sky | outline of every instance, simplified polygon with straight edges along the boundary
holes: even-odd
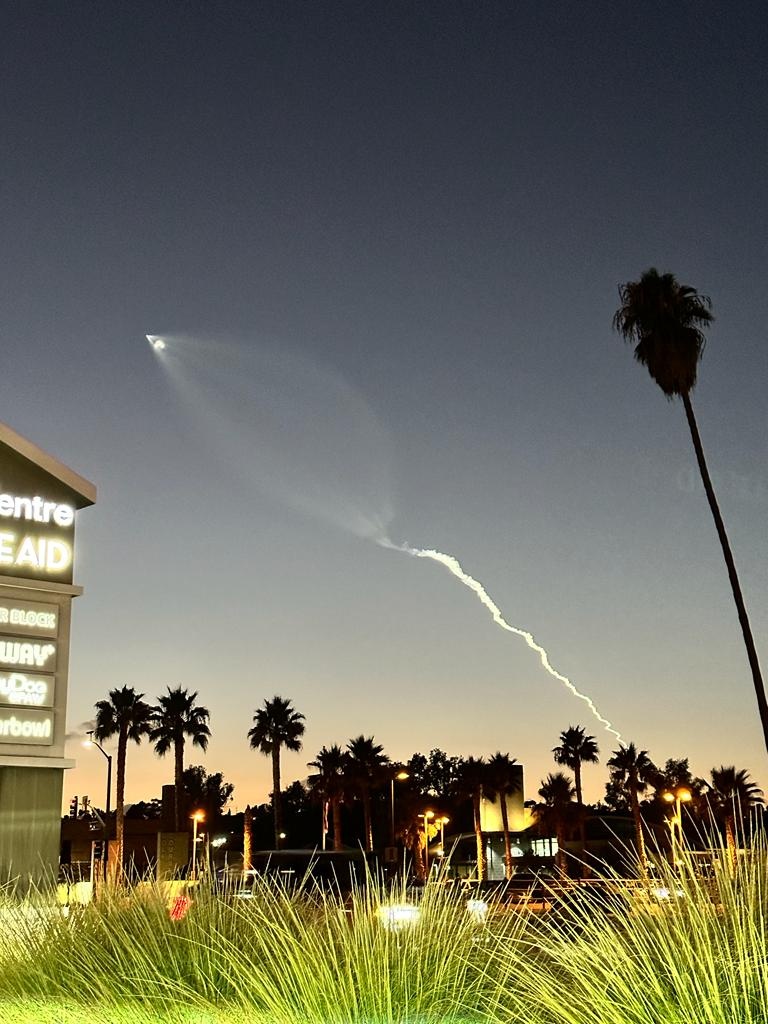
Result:
[[[98,485],[98,504],[79,515],[70,686],[65,804],[75,793],[103,802],[104,759],[79,745],[94,705],[111,688],[130,684],[152,701],[169,685],[194,689],[211,714],[210,749],[187,756],[235,783],[234,808],[268,799],[269,763],[245,739],[256,707],[279,693],[306,716],[304,750],[284,757],[284,780],[304,778],[319,747],[372,733],[394,760],[436,747],[461,755],[508,752],[525,766],[526,797],[535,797],[561,730],[579,723],[598,739],[602,764],[585,769],[585,796],[601,796],[615,739],[444,567],[373,544],[372,535],[451,554],[483,585],[509,622],[528,631],[622,734],[657,760],[688,756],[695,774],[732,763],[768,784],[753,686],[720,551],[679,402],[668,402],[611,328],[620,285],[654,265],[711,296],[715,315],[693,400],[763,663],[768,671],[767,249],[768,15],[764,4],[590,2],[583,4],[401,2],[2,3],[0,246],[0,418]],[[130,801],[155,796],[174,770],[145,744],[129,751],[126,797]],[[168,338],[166,353],[152,352],[146,333]]]

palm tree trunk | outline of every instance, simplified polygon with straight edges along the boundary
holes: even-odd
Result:
[[[273,791],[272,795],[273,807],[274,831],[275,850],[279,849],[281,842],[281,834],[283,830],[282,815],[281,786],[280,759],[280,748],[278,744],[274,744],[272,751],[272,761]]]
[[[748,659],[752,674],[766,749],[768,751],[768,704],[757,654],[729,542],[709,474],[697,425],[689,394],[683,393],[682,398],[701,476],[723,553],[742,631]]]
[[[174,740],[174,754],[175,762],[174,785],[175,829],[177,833],[181,831],[181,822],[184,803],[183,781],[184,739],[182,735]]]
[[[579,854],[581,862],[581,873],[583,878],[588,878],[590,875],[590,869],[586,862],[586,841],[585,812],[583,803],[581,777],[581,760],[576,757],[574,767],[574,783],[576,792],[577,810],[579,829]]]
[[[561,813],[558,818],[556,826],[556,838],[558,845],[558,851],[556,859],[556,863],[559,870],[566,875],[566,849],[565,845],[566,839],[566,833],[564,820]]]
[[[738,855],[733,816],[729,814],[725,818],[726,847],[729,860],[730,870],[732,874],[735,872],[738,861]]]
[[[479,881],[485,881],[487,872],[486,867],[484,839],[481,823],[480,803],[481,799],[481,792],[477,791],[473,797],[473,804],[474,822],[476,837],[477,867]]]
[[[114,876],[117,880],[122,877],[124,858],[124,810],[125,788],[125,776],[127,749],[127,727],[122,725],[118,737],[116,777],[116,838],[113,871]]]
[[[243,870],[248,871],[252,869],[253,828],[253,818],[251,806],[247,804],[244,814],[243,860]]]
[[[333,845],[334,851],[341,851],[343,848],[342,833],[341,800],[337,797],[333,797],[331,802],[332,812],[333,838]]]
[[[631,808],[635,826],[636,846],[638,859],[641,875],[645,876],[647,871],[647,859],[643,831],[643,825],[637,793],[632,789],[630,793]]]
[[[364,819],[365,847],[367,852],[372,852],[373,848],[370,793],[367,786],[362,795]]]
[[[506,794],[500,792],[499,794],[505,854],[505,879],[509,881],[512,877],[512,864],[511,843],[508,818],[508,811],[506,801]]]

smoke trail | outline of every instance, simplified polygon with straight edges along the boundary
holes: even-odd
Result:
[[[376,543],[387,549],[403,552],[417,558],[428,558],[442,565],[474,593],[491,614],[495,623],[503,629],[523,638],[528,646],[538,654],[542,665],[548,673],[560,682],[576,697],[586,703],[593,715],[597,718],[607,731],[615,735],[621,743],[622,737],[607,719],[602,716],[591,699],[576,688],[569,678],[558,672],[551,664],[546,650],[537,643],[531,633],[507,623],[498,607],[488,595],[481,583],[465,572],[458,560],[453,556],[434,550],[414,548],[406,544],[398,545],[386,538],[379,538]]]

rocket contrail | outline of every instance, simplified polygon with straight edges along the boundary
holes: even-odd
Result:
[[[607,731],[615,735],[620,742],[621,735],[606,718],[601,715],[591,698],[578,690],[568,677],[564,676],[551,665],[548,654],[544,648],[538,644],[531,633],[507,623],[498,607],[488,595],[481,583],[467,573],[455,557],[435,550],[413,548],[406,544],[398,545],[386,538],[381,538],[376,542],[384,548],[402,552],[418,558],[428,558],[442,565],[474,593],[491,614],[495,623],[503,629],[523,638],[528,646],[538,654],[542,665],[548,673],[560,682],[576,697],[586,703],[592,713]]]

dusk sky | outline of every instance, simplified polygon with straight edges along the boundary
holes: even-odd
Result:
[[[79,515],[76,581],[86,589],[74,606],[68,724],[77,734],[110,688],[130,684],[153,700],[167,685],[190,687],[211,711],[212,744],[186,757],[235,782],[234,808],[268,799],[269,763],[245,739],[256,706],[279,693],[306,715],[304,751],[284,756],[284,781],[303,777],[320,746],[371,733],[396,760],[437,746],[462,756],[508,751],[525,766],[527,799],[535,796],[562,728],[579,723],[597,738],[603,763],[616,741],[443,567],[376,546],[369,534],[450,553],[484,586],[509,622],[532,632],[561,671],[656,762],[689,755],[695,774],[733,763],[768,788],[768,771],[751,678],[719,545],[698,476],[682,405],[667,400],[611,327],[620,285],[654,265],[711,296],[715,314],[693,401],[741,578],[764,673],[768,671],[768,344],[768,10],[764,3],[302,2],[24,2],[4,2],[0,27],[2,420],[98,485],[99,503]],[[174,771],[145,744],[128,754],[127,800],[151,799]],[[103,801],[104,762],[72,739],[63,791]],[[586,798],[599,798],[608,773],[603,764],[585,769]],[[159,357],[144,340],[147,332],[169,339]]]

